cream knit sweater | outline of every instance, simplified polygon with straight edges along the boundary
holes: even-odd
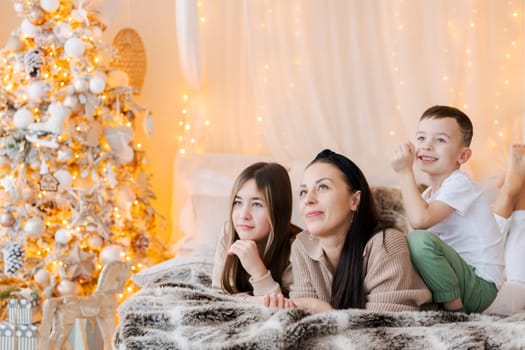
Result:
[[[405,235],[394,229],[387,229],[385,235],[385,244],[383,244],[383,232],[376,233],[366,245],[363,257],[364,261],[364,284],[366,300],[366,309],[373,311],[397,311],[420,310],[421,306],[432,301],[432,295],[412,265]],[[330,302],[331,298],[331,288],[333,277],[333,272],[320,245],[319,240],[306,231],[302,231],[297,237],[292,246],[291,259],[293,274],[293,282],[290,293],[290,298],[315,298]]]

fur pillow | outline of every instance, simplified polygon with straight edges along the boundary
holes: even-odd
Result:
[[[385,220],[393,222],[395,228],[404,233],[409,232],[409,226],[406,217],[406,213],[403,204],[401,190],[395,187],[383,186],[372,186],[371,191],[376,203],[379,213]]]

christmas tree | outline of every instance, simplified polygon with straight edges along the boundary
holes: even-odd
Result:
[[[21,25],[12,32],[0,56],[0,240],[3,256],[3,287],[26,283],[41,296],[81,294],[90,294],[96,285],[98,275],[103,265],[114,260],[128,260],[133,273],[142,267],[166,258],[156,236],[162,219],[150,204],[154,196],[145,167],[145,156],[139,145],[133,143],[134,122],[141,119],[149,126],[152,118],[147,110],[132,100],[138,88],[129,85],[129,74],[116,68],[118,50],[100,39],[105,26],[98,13],[82,5],[83,1],[61,0],[13,0],[15,11],[22,19]]]

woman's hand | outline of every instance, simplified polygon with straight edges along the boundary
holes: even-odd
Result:
[[[315,313],[320,312],[324,312],[333,310],[333,307],[327,302],[318,299],[310,298],[300,298],[296,299],[293,299],[293,301],[297,307],[301,308],[307,311]]]
[[[288,308],[295,308],[296,304],[290,299],[283,296],[283,294],[279,293],[270,293],[272,294],[268,294],[264,295],[263,300],[263,305],[264,305],[268,307],[283,308],[281,309]]]
[[[258,279],[264,276],[268,271],[261,258],[258,251],[257,246],[255,242],[250,240],[236,240],[231,246],[228,251],[229,255],[233,254],[238,257],[243,267],[247,272],[253,279]]]

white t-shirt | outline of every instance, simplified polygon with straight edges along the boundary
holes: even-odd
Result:
[[[502,285],[504,272],[504,238],[494,217],[490,203],[480,187],[473,182],[466,173],[456,170],[445,180],[438,191],[430,196],[431,187],[424,191],[422,195],[427,203],[438,200],[455,209],[446,219],[428,229],[450,246],[470,265],[474,267],[477,275],[486,280],[495,283],[498,288]]]

